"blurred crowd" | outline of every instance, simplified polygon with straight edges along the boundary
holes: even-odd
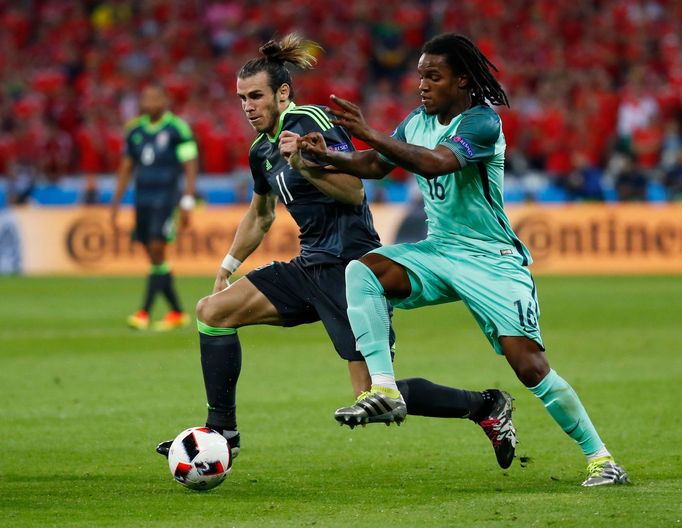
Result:
[[[671,0],[402,0],[391,5],[367,0],[332,2],[249,0],[0,0],[0,177],[13,181],[57,181],[65,175],[86,174],[90,186],[96,186],[96,176],[114,172],[119,162],[123,140],[123,124],[137,114],[137,97],[142,86],[151,81],[163,83],[172,99],[172,109],[190,123],[199,144],[203,174],[237,174],[248,169],[247,153],[254,134],[243,115],[235,91],[235,72],[266,40],[295,30],[326,48],[315,71],[293,74],[299,102],[325,104],[331,92],[361,103],[369,123],[388,132],[418,103],[416,64],[422,43],[437,32],[454,31],[469,35],[499,69],[498,76],[509,96],[512,108],[499,108],[507,141],[509,183],[530,198],[533,189],[552,184],[570,200],[603,200],[608,191],[621,200],[645,200],[652,184],[657,184],[669,200],[682,199],[682,2]]]

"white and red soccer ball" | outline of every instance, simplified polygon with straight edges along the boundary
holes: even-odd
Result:
[[[181,432],[174,440],[169,450],[168,460],[171,473],[176,481],[184,486],[194,490],[209,490],[221,484],[231,471],[232,459],[230,449],[225,438],[219,433],[206,427],[193,427]]]

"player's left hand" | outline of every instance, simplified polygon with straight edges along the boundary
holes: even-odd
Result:
[[[327,146],[324,137],[318,132],[311,132],[299,138],[297,142],[299,149],[305,153],[311,158],[322,161],[326,153],[327,155]]]
[[[367,123],[359,107],[349,101],[331,94],[330,100],[337,105],[340,109],[330,108],[327,110],[334,116],[331,120],[332,124],[343,126],[355,137],[362,140],[367,140],[371,133],[371,129]]]

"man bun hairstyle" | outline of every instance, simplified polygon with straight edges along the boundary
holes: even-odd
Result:
[[[472,101],[478,104],[483,104],[487,99],[492,105],[509,106],[506,93],[490,70],[498,71],[494,64],[487,58],[473,42],[463,35],[451,33],[444,33],[434,37],[423,46],[422,53],[437,55],[444,55],[452,71],[456,74],[465,74],[469,76]]]
[[[270,40],[258,49],[262,56],[250,60],[238,71],[238,78],[248,78],[263,71],[267,72],[270,86],[274,94],[284,82],[290,86],[290,99],[294,99],[294,91],[290,73],[285,64],[289,63],[301,69],[312,69],[317,61],[317,56],[324,50],[317,42],[306,40],[296,33],[290,33],[278,41]]]

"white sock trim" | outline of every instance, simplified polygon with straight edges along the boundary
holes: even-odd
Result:
[[[606,457],[610,457],[612,456],[604,444],[596,453],[587,456],[587,459],[588,463],[589,463],[596,459]]]
[[[372,385],[376,385],[398,391],[398,389],[394,375],[386,374],[372,374],[371,377]]]

